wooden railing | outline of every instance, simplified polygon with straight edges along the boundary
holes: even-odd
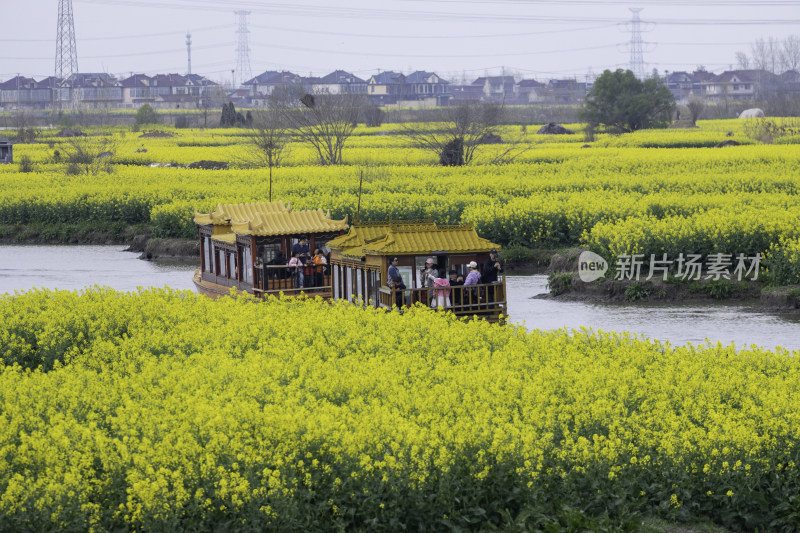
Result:
[[[380,307],[389,309],[401,302],[403,307],[419,303],[435,308],[442,308],[462,316],[470,316],[474,315],[491,320],[497,320],[501,314],[507,315],[507,302],[505,278],[495,283],[464,286],[460,285],[445,287],[407,289],[403,290],[380,287]]]
[[[301,267],[296,267],[284,265],[258,265],[254,267],[255,275],[253,293],[262,295],[277,294],[282,292],[286,295],[298,295],[302,292],[310,296],[330,297],[332,293],[330,274],[330,269],[328,265],[318,265],[308,264]]]

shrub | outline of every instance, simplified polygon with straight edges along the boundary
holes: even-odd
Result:
[[[137,111],[135,118],[135,125],[151,124],[155,124],[159,122],[159,117],[156,111],[148,104],[143,104]]]
[[[24,173],[29,173],[34,171],[35,167],[30,157],[26,154],[27,155],[23,155],[19,158],[18,165],[19,172]]]

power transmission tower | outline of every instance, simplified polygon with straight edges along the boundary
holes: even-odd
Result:
[[[78,68],[76,42],[72,4],[72,0],[59,0],[56,46],[55,67],[55,71],[54,76],[59,84],[78,73]],[[59,94],[56,98],[57,105],[60,110],[61,107],[61,99]]]
[[[633,14],[633,18],[630,24],[631,30],[630,53],[630,69],[638,79],[643,80],[644,74],[643,43],[641,33],[641,20],[639,17],[639,13],[643,8],[628,8]]]
[[[188,65],[187,74],[191,75],[192,71],[191,70],[191,34],[187,32],[186,36],[187,54]]]
[[[250,65],[249,31],[247,27],[247,17],[251,11],[240,10],[235,12],[238,19],[237,42],[237,59],[235,71],[239,76],[242,83],[252,78],[251,66]],[[234,88],[237,86],[234,78]]]

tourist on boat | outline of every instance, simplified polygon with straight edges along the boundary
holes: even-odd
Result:
[[[435,261],[433,257],[426,258],[425,268],[420,271],[420,287],[428,288],[432,288],[436,279],[438,278],[438,270],[436,266]]]
[[[286,268],[281,269],[267,269],[269,279],[286,279],[291,276],[290,269]],[[287,262],[286,258],[282,250],[278,250],[273,258],[266,263],[267,265],[278,266],[286,266]]]
[[[395,296],[395,304],[399,310],[403,305],[404,294],[403,291],[407,289],[397,266],[399,262],[399,257],[392,257],[390,261],[390,265],[388,269],[388,286],[392,289],[396,289]]]
[[[503,272],[503,266],[501,261],[499,258],[497,250],[494,249],[490,251],[490,256],[483,266],[483,270],[481,276],[482,283],[487,284],[498,283],[498,274]],[[492,287],[487,287],[487,301],[492,302],[495,300],[495,292],[496,288]]]
[[[458,287],[464,285],[464,279],[455,269],[451,269],[449,273],[449,285],[452,287]],[[451,291],[452,298],[451,299],[451,304],[454,306],[460,306],[462,302],[462,289],[456,289]]]
[[[299,241],[292,246],[292,256],[294,256],[296,252],[300,254],[299,258],[303,265],[310,259],[310,251],[307,237],[301,237]]]
[[[294,287],[300,289],[298,288],[303,288],[304,277],[302,268],[303,264],[300,258],[300,252],[294,252],[292,257],[289,261],[288,266],[294,268]]]
[[[327,265],[327,260],[325,256],[320,248],[315,248],[313,256],[311,262],[313,264],[314,274],[314,280],[315,286],[320,286],[324,285],[324,272],[326,268],[325,265]]]
[[[447,308],[451,291],[448,289],[439,289],[434,291],[434,296],[430,306],[433,308]],[[450,283],[448,278],[436,278],[434,282],[434,288],[449,287]]]
[[[468,264],[469,272],[464,282],[464,286],[477,286],[481,281],[481,275],[478,269],[477,261],[472,261]],[[478,298],[477,287],[470,288],[470,303],[478,303]]]

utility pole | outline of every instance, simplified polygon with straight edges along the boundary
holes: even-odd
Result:
[[[240,79],[242,83],[251,79],[252,75],[250,61],[249,35],[249,31],[247,27],[247,17],[252,12],[243,10],[235,11],[238,20],[237,39],[237,46],[236,50],[237,56],[236,66],[235,70],[239,73]],[[235,80],[234,82],[234,90],[236,87]]]
[[[191,75],[192,72],[191,67],[191,33],[187,32],[186,36],[187,54],[188,66],[187,70],[187,74]]]
[[[59,0],[56,45],[55,68],[55,72],[54,76],[59,84],[68,79],[78,72],[78,68],[76,42],[72,4],[72,0]],[[60,93],[57,99],[59,110],[61,106]]]

